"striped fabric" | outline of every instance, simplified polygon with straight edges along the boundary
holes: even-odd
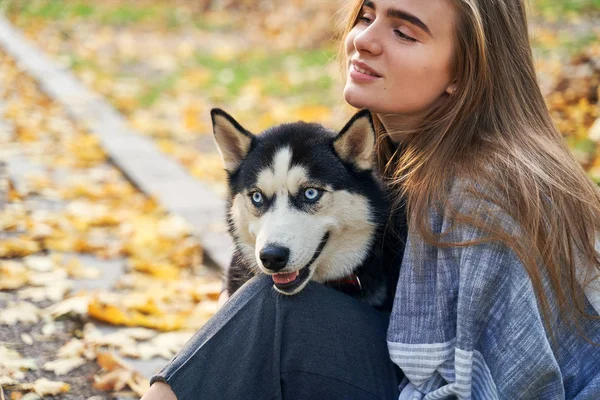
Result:
[[[499,242],[460,248],[441,249],[427,244],[414,232],[409,231],[395,300],[388,331],[388,345],[391,358],[404,371],[405,377],[400,386],[400,400],[443,399],[600,399],[600,346],[593,346],[576,334],[572,328],[560,323],[557,311],[551,321],[556,340],[556,347],[544,327],[532,285],[517,255]],[[454,184],[450,200],[462,213],[475,212],[501,219],[504,226],[517,232],[517,227],[509,217],[491,204],[467,198],[459,184]],[[451,241],[467,241],[480,238],[482,233],[473,227],[457,226],[447,238]],[[600,281],[586,287],[585,293],[590,301],[587,312],[597,315],[600,304]],[[446,232],[450,226],[450,220],[441,213],[431,213],[430,222],[435,233]],[[583,322],[581,329],[591,339],[600,343],[600,320]],[[558,310],[554,299],[549,296],[551,309]]]
[[[402,367],[404,374],[410,381],[410,386],[404,389],[399,399],[419,400],[423,398],[423,394],[427,394],[427,399],[444,399],[452,395],[460,399],[478,398],[483,399],[498,399],[497,389],[489,369],[481,353],[477,351],[465,351],[455,348],[456,341],[453,340],[443,344],[411,345],[389,342],[389,349],[392,360]],[[471,376],[474,370],[475,375]],[[473,381],[477,382],[473,386]]]

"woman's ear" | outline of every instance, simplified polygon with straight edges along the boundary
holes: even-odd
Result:
[[[449,95],[453,95],[455,92],[457,88],[457,86],[456,82],[454,82],[448,86],[446,90],[446,91]]]

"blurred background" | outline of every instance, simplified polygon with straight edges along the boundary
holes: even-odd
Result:
[[[250,130],[258,131],[274,123],[299,119],[316,120],[336,129],[349,114],[341,96],[340,75],[335,59],[338,43],[334,37],[335,17],[343,0],[316,2],[306,0],[270,1],[216,0],[173,1],[161,0],[63,0],[4,0],[5,13],[11,21],[63,65],[71,69],[87,85],[107,97],[114,106],[126,116],[132,127],[154,138],[162,149],[185,164],[193,175],[211,182],[222,182],[223,175],[210,138],[209,109],[218,105],[229,111]],[[597,115],[598,58],[600,35],[600,0],[531,0],[529,4],[531,19],[531,36],[540,75],[540,82],[555,120],[587,168],[594,169],[596,146],[587,133]],[[594,179],[599,180],[600,174],[593,169]]]
[[[139,397],[147,387],[147,378],[176,353],[195,330],[215,312],[220,288],[219,276],[205,266],[203,246],[184,219],[165,210],[157,199],[141,192],[114,164],[99,140],[68,114],[4,49],[0,48],[0,309],[0,389],[15,399],[27,393],[59,394],[61,398],[103,398],[110,391],[112,398]],[[183,0],[0,0],[0,9],[7,20],[44,53],[113,105],[124,117],[129,127],[151,139],[163,153],[180,163],[195,178],[207,185],[220,200],[225,196],[224,172],[212,138],[209,110],[221,106],[254,133],[274,124],[301,119],[320,122],[332,129],[340,129],[352,111],[343,101],[341,76],[337,63],[336,14],[344,0],[311,1]],[[530,0],[531,39],[540,83],[549,111],[577,158],[593,180],[600,184],[600,0]],[[30,386],[34,378],[64,383],[36,387]]]

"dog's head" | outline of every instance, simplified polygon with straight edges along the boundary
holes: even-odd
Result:
[[[227,171],[230,196],[229,201],[229,217],[230,229],[236,244],[250,266],[272,276],[277,290],[285,294],[294,294],[302,290],[310,279],[323,282],[342,278],[352,273],[366,258],[373,244],[375,233],[386,218],[385,192],[373,173],[375,134],[370,114],[366,109],[355,115],[337,135],[320,125],[300,122],[275,126],[258,135],[251,134],[229,115],[220,109],[213,109],[211,113],[215,138]]]

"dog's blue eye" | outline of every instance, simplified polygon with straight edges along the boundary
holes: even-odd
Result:
[[[317,189],[313,188],[309,188],[305,190],[304,195],[305,199],[309,201],[313,202],[319,199],[321,192]]]
[[[263,202],[263,197],[261,193],[257,191],[258,192],[253,192],[251,196],[252,201],[255,206],[261,206]]]

